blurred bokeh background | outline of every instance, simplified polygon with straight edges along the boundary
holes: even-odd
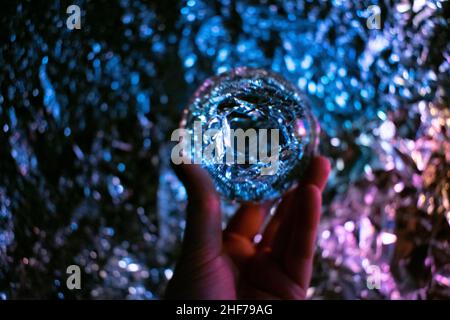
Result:
[[[177,127],[183,107],[198,85],[208,77],[240,65],[272,69],[299,86],[313,101],[313,112],[321,124],[321,152],[332,160],[333,172],[324,196],[324,213],[319,234],[313,282],[307,296],[314,299],[450,299],[450,124],[449,95],[450,87],[449,2],[436,0],[393,1],[291,0],[282,1],[206,0],[170,1],[6,1],[1,3],[0,66],[0,299],[37,298],[100,298],[159,299],[173,270],[184,228],[185,191],[169,166],[170,134]],[[82,290],[66,290],[66,268],[75,263],[83,269]],[[81,8],[81,30],[66,28],[67,6],[74,4]],[[225,213],[234,206],[226,203]]]

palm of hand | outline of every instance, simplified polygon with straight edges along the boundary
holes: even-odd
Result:
[[[316,157],[309,168],[309,173],[296,189],[292,190],[282,199],[269,223],[263,232],[261,242],[255,243],[254,238],[260,232],[272,204],[244,204],[234,215],[225,231],[221,230],[220,200],[207,174],[197,166],[184,165],[177,169],[177,173],[187,189],[189,200],[187,212],[187,223],[181,256],[173,277],[168,286],[166,297],[184,299],[304,299],[311,277],[315,237],[320,215],[321,201],[321,192],[325,185],[330,169],[328,161],[322,157]]]

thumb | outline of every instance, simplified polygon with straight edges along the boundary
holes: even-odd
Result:
[[[182,164],[180,165],[173,165],[175,172],[185,187],[187,193],[188,199],[186,226],[183,244],[183,255],[191,256],[198,254],[204,259],[211,259],[216,257],[221,253],[222,243],[221,213],[220,206],[220,198],[215,189],[213,182],[206,171],[202,169],[199,165],[191,164]]]

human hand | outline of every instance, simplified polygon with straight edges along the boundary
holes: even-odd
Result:
[[[244,204],[237,211],[223,232],[221,226],[220,199],[208,174],[197,165],[181,165],[176,167],[176,173],[186,187],[188,199],[186,227],[181,255],[166,292],[167,299],[304,299],[311,279],[316,234],[320,216],[322,198],[321,193],[325,186],[330,170],[330,163],[325,157],[314,157],[299,186],[286,194],[282,199],[274,215],[263,232],[261,242],[255,243],[254,238],[258,234],[273,203],[253,204]]]

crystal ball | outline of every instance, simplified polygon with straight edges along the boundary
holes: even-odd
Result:
[[[195,92],[184,112],[181,125],[185,132],[184,140],[185,155],[188,162],[200,164],[210,175],[219,193],[227,199],[243,202],[269,200],[282,196],[288,189],[292,188],[304,173],[317,146],[318,126],[305,99],[296,87],[276,73],[262,69],[240,67],[207,79]]]

